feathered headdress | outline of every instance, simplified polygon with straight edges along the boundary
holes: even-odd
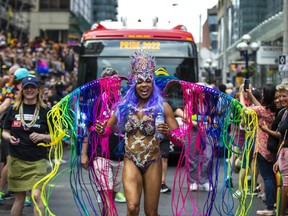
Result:
[[[130,56],[131,60],[130,59],[130,64],[129,66],[131,70],[131,74],[133,79],[136,80],[141,77],[144,81],[145,80],[149,77],[152,81],[154,77],[154,72],[156,64],[156,62],[155,58],[151,56],[146,52],[142,50],[138,50],[140,51],[135,51],[134,54]]]

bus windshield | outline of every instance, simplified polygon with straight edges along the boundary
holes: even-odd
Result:
[[[193,42],[183,41],[152,40],[135,40],[116,39],[106,40],[100,39],[102,40],[89,40],[85,42],[81,48],[79,61],[78,80],[78,85],[81,85],[95,79],[100,78],[100,74],[105,68],[110,67],[116,69],[119,73],[128,76],[130,71],[129,66],[129,57],[135,50],[140,49],[147,50],[150,55],[155,56],[156,60],[156,69],[161,67],[166,68],[170,75],[173,75],[184,81],[198,82],[198,68],[197,51],[196,46]]]

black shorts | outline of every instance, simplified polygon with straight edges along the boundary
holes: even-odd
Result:
[[[162,155],[163,158],[167,158],[169,157],[170,145],[170,141],[169,139],[165,139],[160,142],[160,147]]]

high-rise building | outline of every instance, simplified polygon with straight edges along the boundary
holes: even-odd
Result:
[[[239,31],[240,36],[239,38],[250,31],[260,23],[264,21],[267,16],[267,1],[259,0],[252,0],[254,1],[248,0],[241,0],[239,6],[239,11],[238,15],[239,15],[238,19],[240,20]]]
[[[92,19],[93,23],[94,23],[106,20],[117,21],[117,17],[118,13],[117,9],[118,7],[118,0],[92,0]]]

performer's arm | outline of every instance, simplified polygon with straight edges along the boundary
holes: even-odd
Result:
[[[102,122],[98,121],[97,120],[96,125],[90,127],[91,132],[92,131],[95,131],[100,135],[104,137],[106,137],[110,136],[113,132],[114,125],[117,123],[117,119],[115,113],[114,113],[108,121]]]
[[[166,121],[167,125],[166,127],[164,124],[163,133],[166,134],[166,137],[169,137],[170,141],[175,145],[179,146],[184,145],[184,135],[179,128],[179,126],[175,118],[173,111],[171,107],[168,103],[164,103],[165,123]]]

